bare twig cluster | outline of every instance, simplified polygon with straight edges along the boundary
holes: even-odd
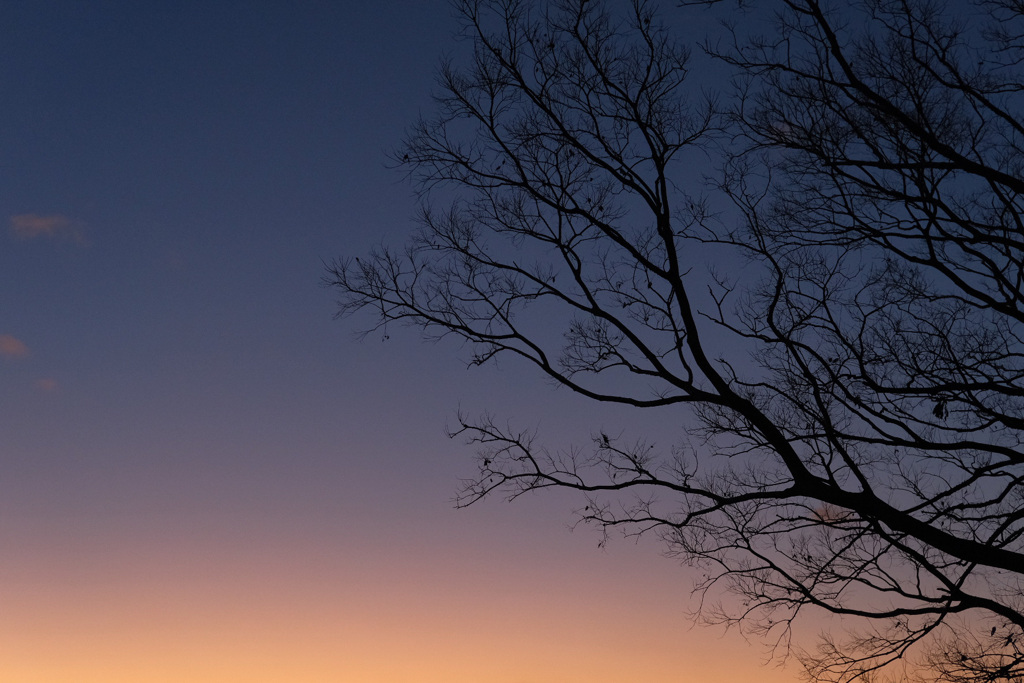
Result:
[[[981,1],[962,16],[926,0],[869,0],[856,8],[809,0],[777,0],[768,15],[746,14],[698,49],[732,71],[734,88],[711,96],[692,85],[691,55],[678,36],[680,7],[660,15],[652,2],[633,0],[628,11],[595,0],[462,0],[456,4],[473,51],[470,61],[442,67],[436,116],[417,123],[397,156],[426,194],[420,229],[407,248],[334,263],[328,279],[341,295],[341,314],[373,310],[379,325],[405,320],[433,336],[453,335],[470,343],[475,364],[513,353],[565,387],[595,400],[641,407],[677,407],[692,417],[689,438],[671,449],[598,432],[590,446],[557,453],[491,417],[462,416],[455,432],[480,445],[478,475],[466,482],[458,503],[552,487],[583,491],[582,519],[606,529],[661,533],[671,554],[699,568],[702,618],[747,628],[788,653],[794,620],[809,610],[835,614],[845,627],[796,652],[812,680],[839,682],[901,677],[961,683],[1024,680],[1024,111],[1024,6],[1017,0]],[[458,190],[445,209],[429,204],[439,188]]]

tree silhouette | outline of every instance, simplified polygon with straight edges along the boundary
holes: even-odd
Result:
[[[463,486],[458,504],[556,486],[586,493],[581,519],[607,529],[661,534],[670,554],[700,568],[701,618],[736,625],[789,653],[794,620],[810,611],[832,613],[842,628],[795,652],[813,681],[845,681],[903,677],[963,683],[1024,680],[1024,218],[1023,4],[1018,0],[981,0],[961,14],[924,0],[870,0],[854,8],[813,0],[777,0],[739,17],[701,47],[735,86],[712,97],[688,82],[691,56],[675,28],[690,6],[661,16],[652,3],[635,0],[628,10],[595,0],[460,0],[457,5],[473,56],[442,66],[436,116],[418,122],[396,157],[425,192],[420,228],[405,248],[333,263],[327,281],[340,293],[340,315],[371,310],[380,326],[397,320],[468,342],[476,365],[510,354],[526,360],[559,384],[596,401],[686,411],[686,434],[670,449],[599,432],[590,448],[555,453],[490,417],[461,416],[456,433],[479,445],[478,474]]]

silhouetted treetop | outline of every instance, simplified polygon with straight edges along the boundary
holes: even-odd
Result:
[[[393,160],[411,175],[424,200],[418,228],[405,247],[333,263],[327,279],[340,297],[339,315],[370,313],[377,327],[405,321],[432,337],[456,336],[468,345],[475,365],[514,355],[562,386],[597,401],[673,411],[681,428],[673,445],[596,426],[591,445],[557,452],[489,415],[462,415],[456,433],[479,445],[476,475],[465,482],[457,503],[554,487],[582,492],[581,519],[606,530],[660,534],[670,554],[695,567],[701,618],[759,634],[781,655],[790,652],[793,622],[806,613],[835,614],[843,627],[795,650],[810,680],[1020,681],[1024,676],[1024,173],[1024,4],[1014,0],[953,4],[908,0],[872,0],[856,4],[780,0],[755,6],[713,1],[660,7],[656,2],[464,0],[456,2],[469,52],[442,65],[434,114],[416,123]]]

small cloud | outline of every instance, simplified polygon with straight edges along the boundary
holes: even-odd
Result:
[[[12,216],[10,220],[10,232],[16,239],[27,240],[42,237],[53,239],[69,239],[79,244],[85,244],[85,238],[80,228],[67,217],[61,214],[41,215],[29,213]]]
[[[47,393],[55,392],[58,388],[58,384],[56,380],[51,378],[40,378],[35,381],[35,385],[38,390]]]
[[[0,334],[0,355],[9,358],[19,358],[27,356],[29,353],[28,347],[22,341],[11,335],[7,334]]]

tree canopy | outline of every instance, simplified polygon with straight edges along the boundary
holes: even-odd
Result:
[[[964,683],[1024,680],[1024,81],[1024,5],[1018,0],[986,0],[950,7],[925,0],[868,0],[855,6],[811,0],[776,0],[748,8],[715,1],[666,6],[635,0],[628,5],[590,0],[459,0],[455,4],[472,55],[441,66],[435,113],[415,124],[394,159],[416,182],[425,199],[418,229],[403,249],[382,248],[359,259],[334,261],[327,279],[339,296],[341,316],[370,311],[377,325],[406,321],[430,336],[454,336],[467,342],[478,365],[512,354],[570,390],[597,401],[680,410],[679,442],[668,445],[596,432],[590,447],[555,453],[490,416],[461,415],[458,433],[478,445],[477,468],[457,502],[555,487],[583,492],[581,518],[602,528],[659,534],[671,555],[701,568],[702,619],[741,627],[796,655],[813,681],[917,679]],[[790,642],[794,621],[814,611],[841,616],[842,631],[826,633],[817,644]],[[680,26],[691,18],[705,22],[718,7],[730,18],[694,45]],[[696,57],[715,75],[715,84],[693,71]]]

